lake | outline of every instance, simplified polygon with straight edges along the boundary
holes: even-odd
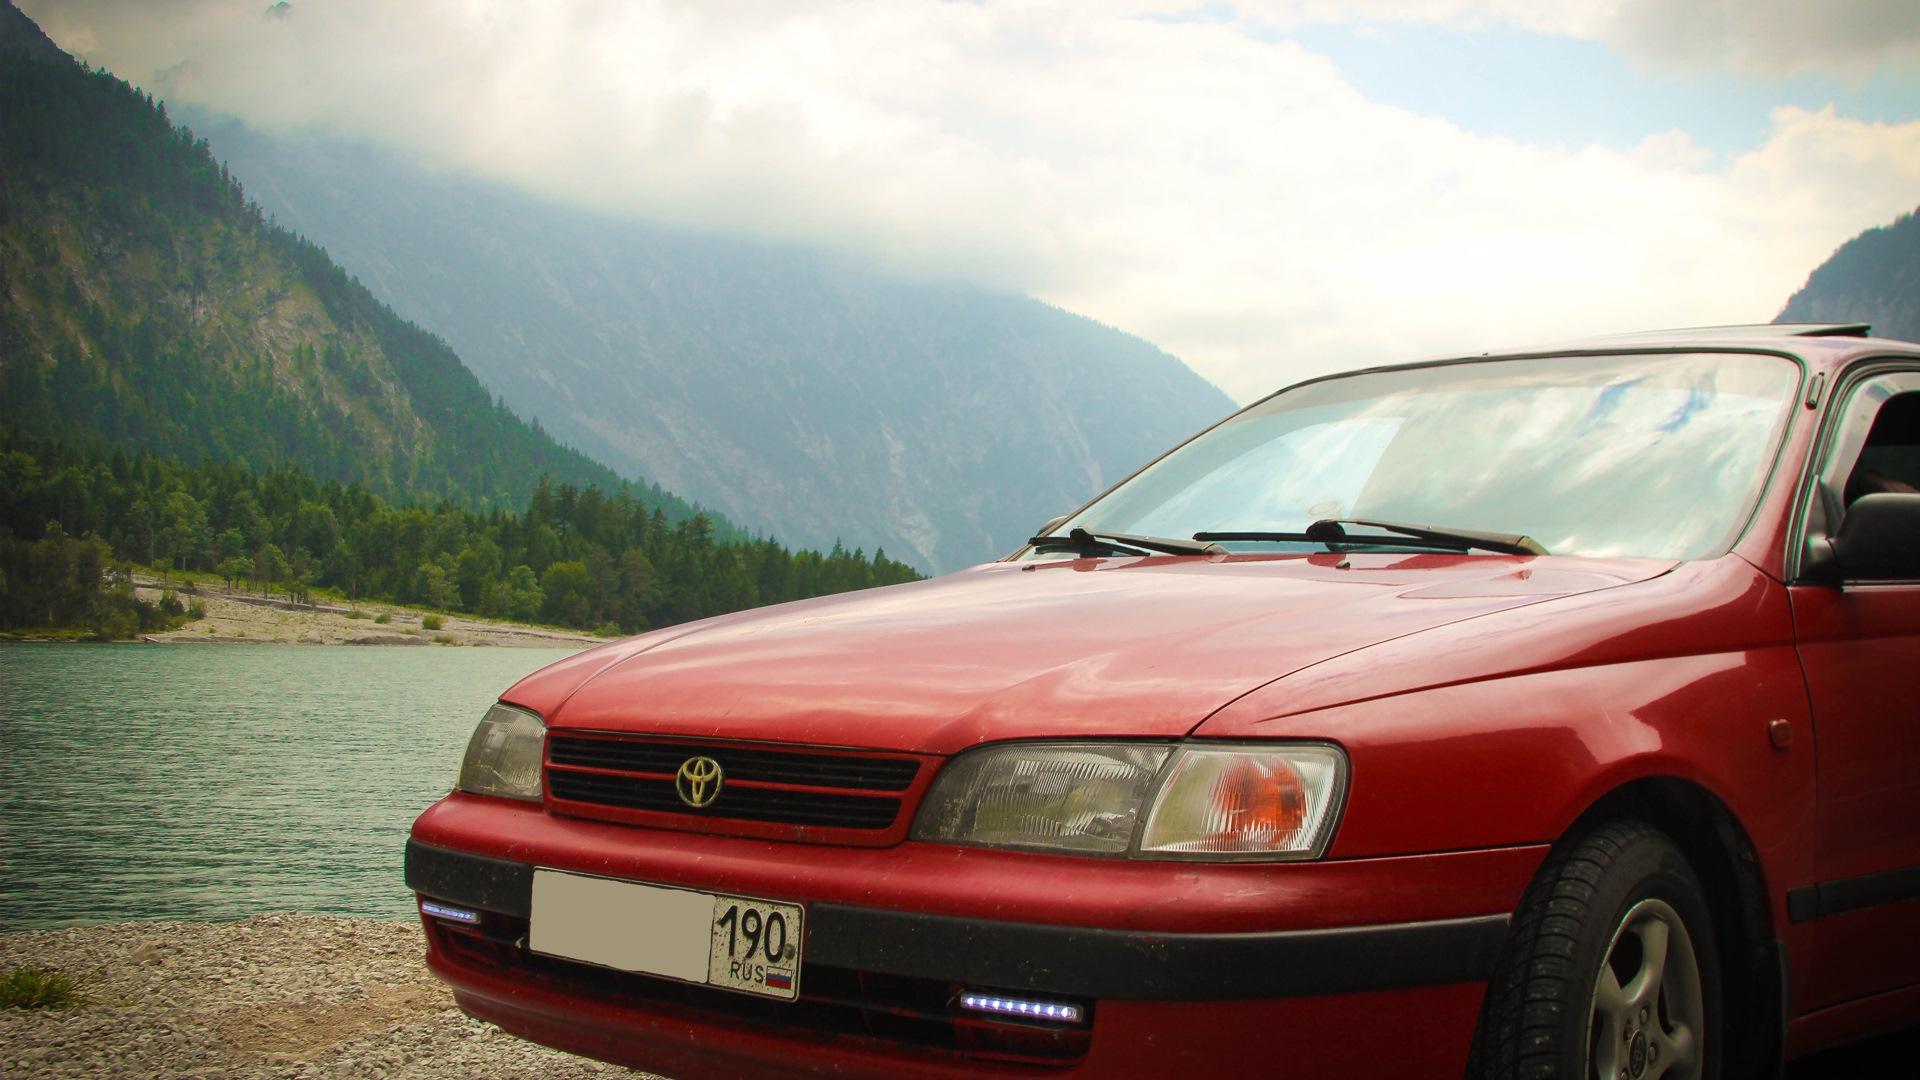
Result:
[[[450,789],[468,736],[491,701],[515,680],[573,650],[335,647],[6,644],[0,652],[0,931],[130,919],[217,919],[282,910],[403,918],[413,910],[402,877],[403,840],[414,816]]]

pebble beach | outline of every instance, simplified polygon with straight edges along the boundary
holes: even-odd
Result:
[[[192,592],[178,591],[181,600],[200,602],[207,614],[177,629],[143,636],[138,640],[156,644],[270,644],[415,646],[440,645],[542,648],[586,648],[606,641],[591,634],[461,615],[441,615],[441,627],[427,630],[423,612],[402,606],[369,601],[350,604],[334,600],[298,605],[276,596],[263,596],[201,581]],[[149,578],[135,578],[136,596],[153,603],[182,584],[178,579],[165,583]]]
[[[133,922],[0,934],[0,971],[22,967],[53,968],[78,980],[86,1003],[67,1009],[0,1009],[0,1076],[11,1078],[163,1078],[167,1080],[362,1080],[607,1080],[650,1075],[538,1047],[461,1014],[448,991],[426,970],[421,929],[413,922],[282,913],[214,923]]]

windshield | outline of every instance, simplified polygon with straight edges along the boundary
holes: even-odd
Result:
[[[1798,365],[1778,356],[1704,353],[1491,361],[1356,375],[1312,383],[1274,397],[1234,417],[1145,469],[1055,530],[1187,538],[1199,533],[1296,533],[1292,539],[1226,541],[1229,551],[1308,549],[1296,536],[1315,520],[1360,518],[1528,536],[1552,554],[1697,558],[1726,549],[1745,523],[1774,454],[1798,381]]]

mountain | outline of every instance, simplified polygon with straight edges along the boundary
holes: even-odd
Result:
[[[374,494],[405,501],[450,498],[481,508],[525,506],[545,474],[564,484],[619,490],[622,477],[522,420],[491,396],[444,341],[399,318],[311,244],[267,221],[201,140],[170,123],[163,107],[107,73],[88,70],[57,50],[12,3],[0,0],[0,422],[24,434],[55,438],[81,434],[190,461],[220,459],[259,469],[292,463],[324,480],[355,481]],[[683,521],[694,509],[657,488],[641,485],[636,497]]]
[[[1791,297],[1775,322],[1870,322],[1876,336],[1920,342],[1920,218],[1906,213],[1889,225],[1870,229],[1844,244],[1808,277],[1806,284]]]
[[[0,54],[41,62],[62,61],[69,59],[32,19],[19,10],[10,0],[4,0],[0,5]]]
[[[622,472],[644,472],[671,488],[790,543],[876,547],[937,572],[997,557],[1015,547],[1046,519],[1064,513],[1233,408],[1227,396],[1147,341],[1025,297],[892,275],[818,250],[683,232],[562,207],[474,178],[429,171],[390,151],[318,134],[268,134],[233,119],[195,114],[193,125],[275,219],[320,243],[393,309],[444,336],[509,405]]]

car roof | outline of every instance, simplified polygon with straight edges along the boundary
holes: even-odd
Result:
[[[1428,362],[1468,359],[1538,357],[1573,354],[1601,354],[1625,351],[1676,351],[1694,349],[1764,351],[1798,356],[1816,370],[1829,370],[1865,353],[1920,352],[1920,344],[1872,337],[1869,323],[1778,323],[1766,324],[1713,326],[1635,332],[1583,338],[1542,345],[1489,351],[1477,357],[1437,357]]]
[[[1617,351],[1622,350],[1707,348],[1717,350],[1752,350],[1785,353],[1802,358],[1813,370],[1830,370],[1866,353],[1920,352],[1920,344],[1871,336],[1870,323],[1776,323],[1766,324],[1713,326],[1638,332],[1581,339],[1548,347],[1500,351],[1489,355],[1531,355]]]
[[[1755,347],[1773,351],[1799,352],[1803,350],[1822,351],[1835,344],[1845,350],[1870,339],[1871,326],[1865,323],[1786,323],[1780,324],[1726,325],[1632,332],[1591,337],[1520,350],[1503,350],[1494,354],[1608,350],[1624,348],[1707,346],[1715,348]]]
[[[1871,327],[1869,323],[1771,323],[1722,325],[1633,332],[1602,336],[1599,341],[1617,342],[1623,339],[1657,339],[1663,341],[1675,341],[1744,339],[1817,338],[1833,337],[1858,339],[1870,337]]]
[[[1540,345],[1492,350],[1477,354],[1442,354],[1411,362],[1377,366],[1313,377],[1284,386],[1258,401],[1314,383],[1367,373],[1445,366],[1488,359],[1543,359],[1556,356],[1609,355],[1627,352],[1754,351],[1796,356],[1813,372],[1831,372],[1862,356],[1897,354],[1920,357],[1920,343],[1872,337],[1869,323],[1773,323],[1684,328],[1589,337]]]

